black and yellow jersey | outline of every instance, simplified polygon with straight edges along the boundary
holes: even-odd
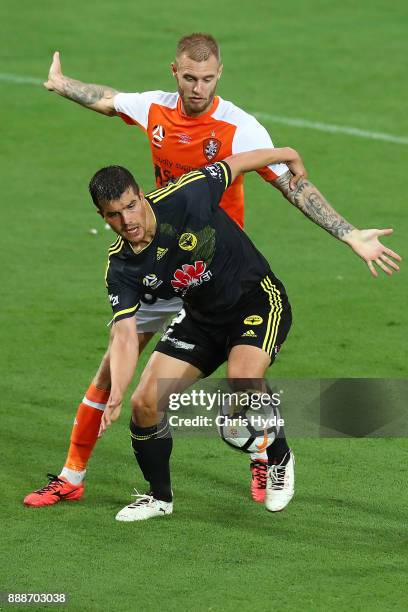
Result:
[[[214,314],[227,316],[229,310],[241,302],[266,275],[271,276],[269,264],[242,230],[218,205],[223,193],[232,180],[229,166],[224,162],[218,162],[184,175],[175,183],[148,193],[145,197],[155,216],[156,222],[156,232],[153,240],[140,252],[135,254],[128,242],[119,236],[109,250],[109,260],[106,275],[107,286],[115,321],[132,316],[136,313],[141,301],[151,301],[157,298],[168,299],[178,296],[182,298],[187,308],[199,319],[210,320]],[[273,275],[274,280],[281,285]]]

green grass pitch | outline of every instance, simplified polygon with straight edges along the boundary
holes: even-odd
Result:
[[[169,67],[177,38],[190,31],[210,31],[221,41],[225,69],[218,93],[251,111],[393,135],[403,139],[400,143],[329,132],[264,119],[276,145],[290,145],[300,149],[312,180],[343,215],[359,227],[395,227],[395,234],[385,243],[405,257],[408,228],[405,190],[408,126],[406,107],[407,8],[402,1],[324,2],[295,0],[289,5],[256,0],[250,3],[218,2],[197,3],[119,0],[60,3],[3,0],[0,6],[1,37],[0,46],[2,228],[1,389],[2,439],[2,591],[68,592],[70,610],[193,610],[202,611],[249,610],[406,610],[407,504],[406,473],[407,445],[405,439],[291,439],[297,458],[297,495],[286,511],[275,516],[249,500],[248,460],[216,440],[176,439],[173,461],[174,516],[138,524],[115,524],[114,513],[128,502],[133,486],[144,487],[129,448],[126,409],[120,422],[100,441],[89,468],[86,497],[79,502],[36,510],[24,508],[21,501],[30,490],[45,483],[44,474],[62,467],[74,412],[105,347],[110,313],[102,280],[107,246],[112,239],[96,216],[87,194],[87,181],[100,166],[116,162],[132,168],[146,189],[154,184],[144,135],[115,119],[109,120],[50,94],[26,78],[45,79],[53,50],[61,50],[64,72],[82,80],[106,84],[124,90],[174,89]],[[400,275],[372,279],[365,267],[351,252],[304,218],[255,175],[247,177],[247,230],[286,285],[294,309],[294,327],[270,376],[282,378],[406,378],[407,278],[404,262]]]

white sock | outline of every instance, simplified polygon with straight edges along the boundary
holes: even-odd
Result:
[[[80,484],[83,480],[85,476],[86,472],[86,470],[80,471],[76,471],[71,469],[64,466],[59,476],[61,476],[71,483],[71,484],[76,485]]]
[[[251,453],[250,455],[251,461],[261,460],[262,461],[268,461],[268,456],[266,451],[261,451],[263,452]]]

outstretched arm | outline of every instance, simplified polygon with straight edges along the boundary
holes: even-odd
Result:
[[[272,164],[286,163],[291,171],[289,180],[290,188],[294,189],[300,180],[308,176],[300,156],[296,150],[289,147],[283,148],[269,148],[261,149],[235,154],[225,159],[229,166],[231,171],[231,181],[233,182],[238,175],[247,172],[260,169],[265,166]]]
[[[349,245],[357,255],[366,262],[371,273],[374,277],[378,276],[374,263],[389,276],[395,271],[399,271],[399,267],[394,261],[401,261],[401,257],[395,252],[381,244],[378,237],[391,234],[393,230],[389,229],[380,230],[376,229],[364,230],[358,230],[339,214],[327,201],[317,188],[309,181],[301,178],[294,187],[292,172],[288,172],[271,183],[279,189],[287,200],[293,204],[306,216],[335,237]]]
[[[61,68],[59,51],[56,51],[53,56],[53,60],[49,71],[48,80],[44,83],[44,87],[49,91],[53,91],[62,96],[90,109],[105,115],[112,116],[116,115],[116,113],[113,101],[114,97],[118,92],[112,88],[100,85],[88,84],[82,82],[63,75]]]

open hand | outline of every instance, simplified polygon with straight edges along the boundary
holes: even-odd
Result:
[[[58,82],[63,76],[61,69],[60,56],[59,52],[55,51],[53,55],[53,60],[49,70],[48,79],[44,84],[44,86],[47,90],[52,91],[55,89]]]
[[[400,262],[401,258],[397,253],[386,247],[379,241],[379,237],[392,234],[393,230],[389,228],[381,230],[376,229],[360,230],[353,230],[342,239],[349,244],[355,253],[361,257],[367,264],[372,276],[377,277],[378,273],[374,263],[389,276],[395,271],[399,272],[399,267],[396,262]]]

